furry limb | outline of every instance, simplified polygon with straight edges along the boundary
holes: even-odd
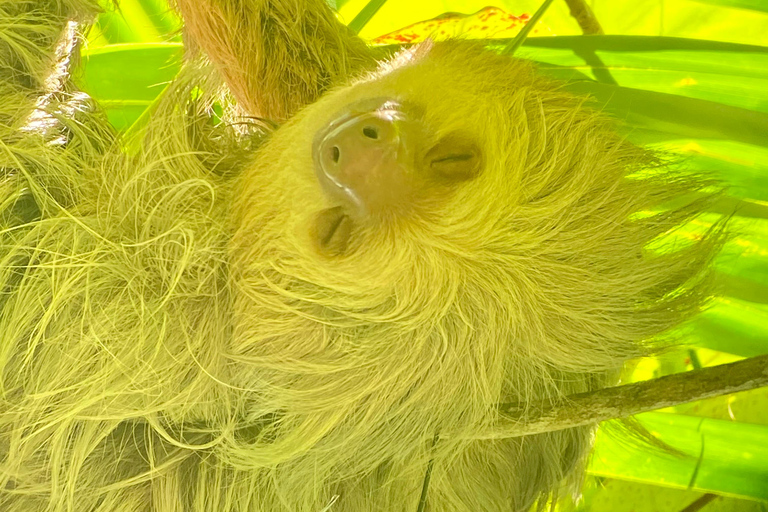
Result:
[[[4,98],[0,109],[0,139],[7,142],[9,137],[15,140],[19,123],[23,123],[35,107],[40,96],[46,93],[46,82],[54,66],[58,44],[62,40],[69,20],[91,18],[99,11],[96,0],[0,0],[0,97]]]
[[[357,72],[375,65],[373,51],[360,39],[338,21],[324,0],[176,0],[176,4],[185,22],[185,29],[189,38],[204,51],[224,78],[238,102],[251,114],[283,122],[303,106],[314,101],[329,87],[342,83]]]
[[[43,190],[56,190],[57,206],[70,203],[66,176],[70,170],[75,174],[82,165],[81,157],[111,139],[107,125],[97,128],[91,121],[93,105],[88,96],[75,90],[68,81],[71,62],[76,55],[79,23],[93,20],[100,9],[96,0],[0,0],[0,130],[0,227],[22,225],[45,214],[37,200],[47,193]],[[40,181],[30,181],[32,174]],[[69,145],[75,139],[83,142]],[[53,166],[58,172],[49,172]]]
[[[549,402],[522,404],[514,403],[501,405],[504,416],[500,424],[487,433],[478,435],[478,439],[494,439],[523,436],[593,424],[606,420],[623,418],[644,412],[738,392],[768,386],[768,354],[728,364],[687,372],[670,375],[655,379],[626,385],[606,388],[591,392],[570,395],[564,403],[553,405]]]

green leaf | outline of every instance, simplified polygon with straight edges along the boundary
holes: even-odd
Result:
[[[697,316],[691,323],[691,333],[688,341],[697,346],[741,356],[748,357],[764,354],[768,351],[768,306],[764,304],[759,304],[733,298],[721,298],[716,301],[713,307]]]
[[[746,9],[768,13],[768,3],[763,0],[695,0],[695,1],[706,4],[728,7],[734,7],[744,9]]]
[[[77,85],[94,98],[105,110],[112,124],[119,130],[124,130],[136,121],[169,82],[173,80],[180,68],[183,54],[183,47],[177,43],[154,43],[152,44],[134,44],[114,45],[83,52],[82,64],[76,76]]]
[[[603,108],[622,121],[628,124],[654,132],[667,134],[670,139],[688,137],[731,140],[768,147],[768,114],[730,106],[715,102],[607,84],[580,81],[569,84],[568,89],[577,94],[589,94],[595,99],[599,108]]]
[[[106,44],[145,43],[158,43],[179,40],[178,33],[181,26],[181,20],[170,8],[166,0],[119,0],[116,7],[111,0],[101,0],[104,11],[98,18],[95,26],[106,40]],[[88,38],[92,43],[94,38]]]
[[[661,37],[613,36],[580,36],[575,37],[539,38],[530,40],[520,55],[539,61],[544,68],[554,65],[568,67],[586,72],[608,72],[617,83],[622,86],[686,96],[764,112],[768,112],[768,48],[756,46]],[[595,57],[600,65],[585,62],[590,54]]]
[[[768,65],[768,47],[662,37],[610,36],[561,37],[529,39],[520,55],[540,62],[542,71],[557,79],[573,81],[568,88],[578,94],[589,94],[596,100],[598,108],[604,109],[632,127],[632,138],[641,144],[687,138],[730,140],[768,147]],[[590,72],[596,75],[601,72],[617,84],[573,79]],[[601,64],[599,68],[588,66],[585,60],[591,54]],[[489,46],[501,49],[507,44],[506,40],[493,41]]]
[[[751,53],[768,53],[768,48],[764,46],[732,43],[702,39],[694,39],[674,37],[658,36],[614,35],[581,35],[575,36],[538,37],[529,39],[524,43],[524,47],[537,48],[565,49],[591,51],[630,52],[654,52],[675,50],[694,51]]]
[[[166,0],[136,0],[143,9],[146,14],[148,19],[161,37],[166,37],[174,35],[181,30],[182,22],[178,15],[170,8]]]
[[[605,477],[620,478],[678,488],[690,488],[694,490],[755,499],[768,500],[768,427],[764,426],[665,413],[646,413],[635,416],[648,430],[670,446],[682,452],[681,456],[629,442],[624,438],[620,439],[612,438],[602,430],[598,431],[595,449],[589,468],[591,473]]]

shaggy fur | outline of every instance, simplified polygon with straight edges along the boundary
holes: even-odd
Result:
[[[252,114],[280,121],[286,120],[301,107],[316,100],[324,90],[366,67],[375,65],[375,52],[335,19],[325,0],[262,0],[256,1],[230,0],[174,0],[184,18],[186,32],[189,40],[203,48],[227,83],[233,95],[244,109]]]
[[[685,200],[713,183],[666,169],[652,154],[623,140],[609,121],[522,62],[497,55],[472,42],[450,41],[408,52],[350,83],[339,85],[270,134],[211,122],[212,102],[228,104],[215,71],[202,61],[189,62],[158,104],[137,155],[127,154],[97,111],[64,116],[79,97],[63,92],[40,107],[57,122],[54,132],[24,127],[45,89],[43,69],[68,18],[93,11],[75,1],[0,1],[1,164],[4,174],[0,245],[0,508],[5,512],[415,512],[427,464],[434,459],[427,509],[433,512],[524,511],[576,474],[590,445],[589,427],[496,441],[476,440],[476,432],[492,433],[500,402],[548,400],[605,386],[626,360],[644,353],[670,329],[699,310],[708,295],[707,266],[723,240],[722,224],[685,246],[659,255],[643,247],[696,216],[712,198]],[[316,214],[333,205],[323,194],[312,169],[312,136],[350,101],[385,95],[417,106],[427,131],[424,148],[456,133],[477,143],[485,166],[476,178],[459,184],[430,179],[408,215],[356,219],[348,252],[334,259],[317,253],[311,239]],[[258,73],[267,74],[267,112],[288,113],[321,92],[323,85],[294,97],[264,60]],[[295,3],[251,1],[248,5],[277,24],[290,22],[271,6]],[[243,37],[256,46],[261,32],[245,30]],[[313,33],[290,35],[309,45]]]

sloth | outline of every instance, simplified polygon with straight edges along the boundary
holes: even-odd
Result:
[[[57,70],[75,61],[74,20],[86,26],[98,8],[92,0],[1,0],[0,5],[0,123],[2,186],[0,213],[0,509],[9,512],[416,512],[521,512],[569,493],[578,485],[595,428],[582,427],[519,437],[488,439],[501,417],[499,403],[558,402],[568,395],[613,385],[623,364],[670,340],[669,331],[705,307],[712,288],[708,268],[726,233],[721,223],[673,250],[653,251],[648,245],[695,218],[717,198],[718,183],[705,176],[686,173],[620,135],[614,122],[524,60],[501,55],[475,40],[430,41],[386,57],[349,32],[322,0],[176,0],[190,48],[183,69],[158,100],[141,131],[116,135],[98,106]]]

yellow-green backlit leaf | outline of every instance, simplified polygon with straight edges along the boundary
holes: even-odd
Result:
[[[183,49],[179,43],[136,44],[114,45],[90,51],[83,52],[82,66],[77,75],[78,84],[101,104],[112,123],[117,129],[125,129],[138,119],[155,98],[176,75],[180,68]]]
[[[615,477],[660,485],[756,499],[768,500],[768,439],[768,427],[764,426],[665,413],[645,413],[636,417],[652,434],[684,454],[680,456],[628,443],[625,439],[617,440],[600,431],[589,469],[591,473],[605,477]]]

